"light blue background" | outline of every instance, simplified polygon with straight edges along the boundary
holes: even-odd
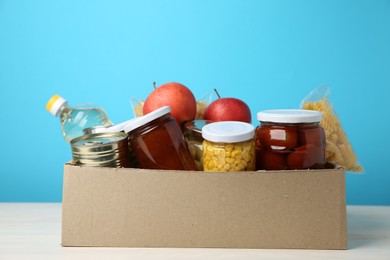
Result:
[[[366,172],[362,175],[347,174],[347,204],[379,204],[390,205],[390,161],[389,157],[390,135],[389,113],[390,93],[390,1],[383,0],[291,1],[212,1],[208,0],[174,1],[37,1],[0,0],[0,189],[0,202],[26,201],[61,202],[63,163],[71,159],[70,147],[62,138],[58,119],[46,112],[45,105],[51,95],[58,93],[72,103],[92,102],[104,108],[114,123],[118,123],[133,117],[130,101],[131,97],[146,98],[153,88],[152,81],[160,84],[170,81],[178,81],[192,89],[196,97],[200,98],[216,86],[223,97],[239,97],[250,106],[253,114],[253,124],[257,125],[255,112],[265,109],[298,107],[302,98],[315,87],[324,83],[330,86],[332,92],[331,99]]]

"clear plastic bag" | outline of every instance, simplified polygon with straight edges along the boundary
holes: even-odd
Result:
[[[138,117],[143,115],[143,110],[144,100],[132,97],[130,100],[130,101],[132,108],[134,116],[134,117]]]
[[[200,120],[202,120],[204,112],[208,105],[212,102],[213,92],[208,92],[208,93],[201,98],[202,99],[196,100],[196,114],[195,119]]]
[[[360,165],[356,155],[351,144],[331,103],[329,99],[330,93],[329,87],[325,85],[321,85],[308,94],[301,102],[301,108],[309,110],[315,110],[323,113],[323,118],[320,123],[320,124],[324,129],[326,137],[326,161],[335,165],[339,165],[345,167],[346,171],[353,172],[363,172],[363,167]]]

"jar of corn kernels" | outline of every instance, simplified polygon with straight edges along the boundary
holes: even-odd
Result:
[[[203,144],[203,170],[210,172],[225,172],[248,171],[255,170],[255,143],[254,138],[255,130],[254,126],[248,123],[233,121],[224,121],[220,122],[216,122],[205,125],[202,129]]]

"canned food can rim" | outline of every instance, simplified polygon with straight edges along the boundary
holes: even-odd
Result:
[[[127,134],[120,132],[106,132],[104,133],[97,133],[86,135],[72,139],[70,143],[71,145],[73,160],[77,165],[101,167],[130,167],[130,162]]]
[[[109,144],[113,142],[121,141],[123,139],[127,138],[127,134],[126,134],[122,132],[106,132],[104,133],[97,133],[85,135],[78,137],[75,138],[70,141],[70,144],[74,146],[77,146],[77,143],[83,141],[95,138],[107,138],[109,142],[105,143],[104,143],[101,145]],[[111,138],[115,137],[117,139],[111,139],[113,140],[108,139],[111,137]]]

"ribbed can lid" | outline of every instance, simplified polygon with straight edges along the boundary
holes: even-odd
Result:
[[[71,145],[73,161],[78,165],[105,167],[130,167],[131,165],[128,146],[127,134],[120,132],[110,132],[108,133],[98,133],[82,136],[71,140]]]

